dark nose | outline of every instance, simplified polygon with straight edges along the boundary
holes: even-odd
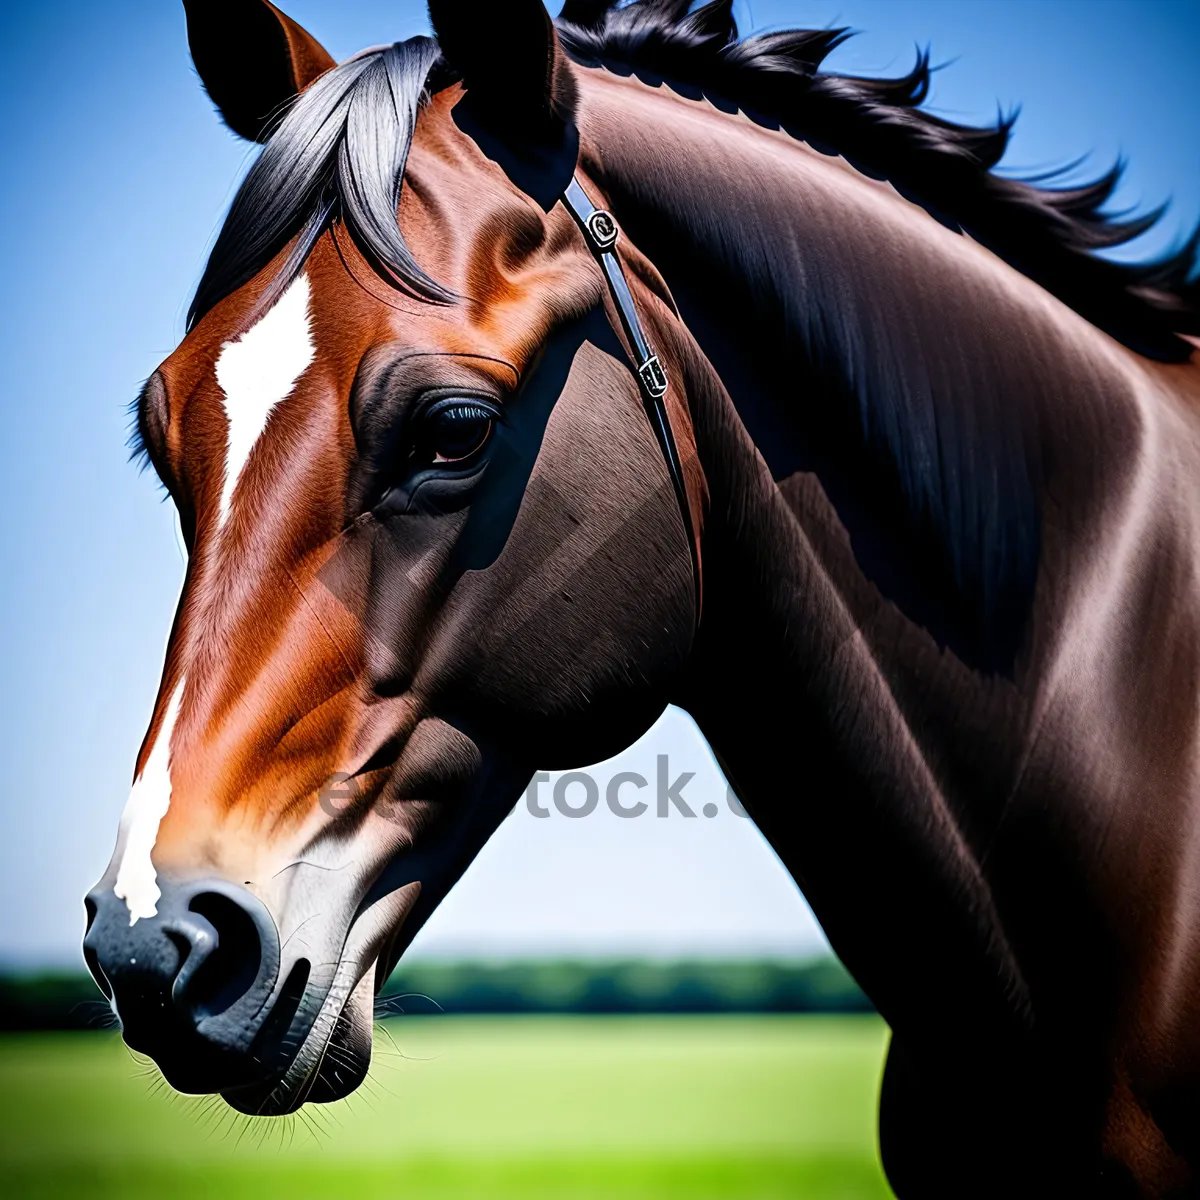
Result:
[[[87,898],[88,928],[84,941],[84,956],[96,981],[113,1002],[129,1047],[152,1056],[172,1086],[183,1092],[214,1092],[258,1081],[263,1069],[248,1052],[279,971],[279,939],[273,920],[264,905],[248,891],[224,881],[173,882],[159,878],[161,893],[156,915],[130,924],[129,910],[108,884],[101,884]]]

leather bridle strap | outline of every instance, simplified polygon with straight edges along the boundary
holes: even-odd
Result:
[[[697,621],[700,613],[701,581],[699,553],[682,466],[665,404],[669,383],[665,370],[646,338],[615,248],[620,232],[611,213],[594,205],[574,175],[563,196],[563,202],[580,227],[603,272],[634,358],[634,366],[645,411],[665,461],[676,495],[690,549]]]

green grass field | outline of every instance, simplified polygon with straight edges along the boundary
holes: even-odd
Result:
[[[773,1197],[854,1200],[889,1196],[875,1151],[875,1104],[887,1029],[875,1017],[536,1018],[445,1018],[392,1021],[377,1034],[375,1066],[365,1089],[344,1103],[306,1109],[308,1118],[269,1122],[238,1118],[218,1102],[176,1097],[111,1034],[45,1034],[0,1038],[0,1177],[5,1197],[100,1197],[240,1200],[404,1197],[419,1200],[542,1198]]]

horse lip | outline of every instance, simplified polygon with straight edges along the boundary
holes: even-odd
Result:
[[[307,1036],[282,1074],[267,1082],[230,1089],[220,1093],[223,1099],[237,1110],[247,1115],[270,1117],[287,1115],[296,1111],[306,1102],[325,1065],[327,1052],[337,1027],[336,1018],[321,1047],[315,1064],[305,1069],[301,1064],[302,1053],[308,1040]]]
[[[354,1090],[361,1082],[370,1063],[369,1014],[366,1019],[367,1042],[356,1051],[353,1038],[346,1041],[346,1052],[353,1056],[353,1062],[331,1063],[332,1075],[325,1073],[331,1046],[338,1045],[339,1031],[355,1032],[355,1025],[345,1015],[357,998],[368,1005],[364,1011],[371,1013],[367,996],[373,994],[374,973],[378,970],[380,954],[385,944],[393,944],[399,926],[420,893],[419,881],[394,890],[365,909],[361,904],[343,945],[338,965],[287,1066],[268,1082],[225,1090],[220,1094],[234,1108],[249,1115],[287,1115],[309,1101],[322,1102],[338,1099]],[[348,1069],[352,1066],[364,1068],[343,1091],[338,1066]]]
[[[355,989],[350,987],[331,1018],[313,1062],[306,1064],[308,1044],[320,1026],[329,994],[325,999],[286,1068],[273,1078],[263,1082],[233,1088],[220,1092],[222,1098],[237,1110],[251,1116],[283,1116],[295,1112],[309,1100],[315,1087],[321,1083],[329,1085],[329,1100],[339,1099],[353,1091],[361,1081],[361,1077],[340,1093],[324,1073],[330,1048],[334,1042],[348,1005],[354,997]],[[369,1056],[363,1066],[369,1066]],[[354,1053],[348,1046],[347,1053]]]

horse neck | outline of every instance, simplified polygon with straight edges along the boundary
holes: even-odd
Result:
[[[1002,1038],[1011,1025],[1014,996],[1024,1014],[1024,989],[975,854],[850,608],[781,490],[776,486],[715,374],[697,351],[684,370],[698,450],[710,487],[709,521],[704,536],[704,613],[686,678],[672,700],[693,716],[745,806],[801,888],[838,953],[894,1027],[915,1021],[943,1032],[961,1027],[962,1036]]]
[[[1070,442],[1095,423],[1094,395],[1125,391],[1131,357],[1063,305],[969,239],[951,232],[888,187],[783,135],[665,92],[596,72],[585,72],[584,169],[607,197],[627,235],[664,275],[684,321],[725,383],[746,429],[780,483],[802,472],[817,476],[869,580],[971,668],[1012,676],[1028,623],[1038,559],[1038,453],[1043,443]]]
[[[1039,544],[1037,450],[1076,444],[1089,453],[1098,416],[1093,398],[1129,392],[1127,356],[1069,310],[976,245],[852,168],[748,122],[630,81],[586,72],[583,169],[609,201],[624,231],[662,272],[707,362],[693,364],[688,393],[712,500],[704,544],[705,613],[690,676],[677,700],[692,713],[755,819],[801,886],[838,951],[889,1019],[957,1028],[962,1014],[992,1013],[992,1032],[1029,1018],[1025,987],[980,863],[1020,763],[1038,668],[1022,647],[1031,622]],[[709,363],[721,380],[700,381]]]

